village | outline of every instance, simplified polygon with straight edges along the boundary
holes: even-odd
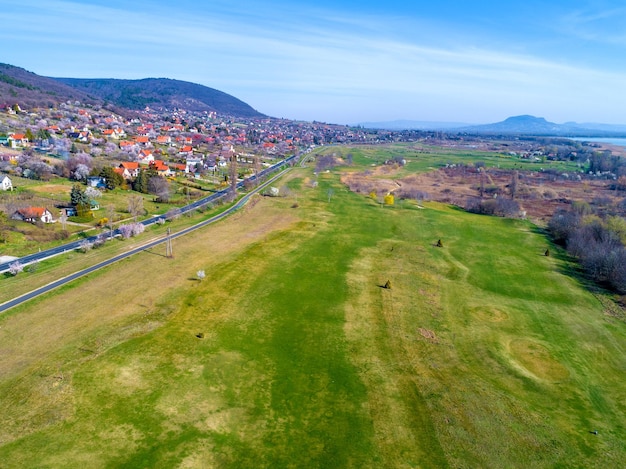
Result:
[[[0,114],[0,190],[9,192],[28,181],[48,182],[65,180],[69,183],[63,196],[68,200],[34,206],[24,197],[3,197],[0,209],[7,218],[32,223],[50,223],[78,216],[78,207],[70,201],[71,183],[80,184],[91,191],[89,208],[90,216],[103,205],[96,200],[101,192],[118,188],[153,195],[158,202],[180,204],[207,191],[216,190],[227,185],[232,177],[242,180],[282,159],[318,145],[349,142],[367,142],[376,139],[379,135],[326,124],[299,122],[271,118],[239,119],[218,116],[215,112],[192,112],[178,109],[158,112],[149,108],[123,116],[107,108],[68,101],[54,108],[23,109],[17,104],[1,106]],[[185,198],[176,197],[177,193],[184,193]]]

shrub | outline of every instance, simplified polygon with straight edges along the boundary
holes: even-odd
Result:
[[[90,251],[93,247],[93,243],[87,240],[83,240],[80,244],[78,250],[81,252],[86,253]]]
[[[15,276],[22,272],[24,270],[24,266],[18,261],[20,260],[15,261],[9,265],[9,269],[8,271],[11,275]]]
[[[144,232],[145,228],[144,224],[138,223],[130,223],[132,224],[121,225],[118,229],[122,237],[125,239],[132,237]]]
[[[520,205],[514,200],[503,197],[483,199],[473,197],[466,200],[466,210],[473,213],[488,215],[493,215],[505,217],[515,217],[519,215],[520,211]]]
[[[182,212],[179,208],[174,208],[170,210],[165,214],[165,219],[169,221],[172,221],[177,219],[181,216]]]

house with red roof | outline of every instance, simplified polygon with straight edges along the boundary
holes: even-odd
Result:
[[[128,180],[132,179],[129,172],[126,169],[118,167],[116,167],[112,169],[115,173],[120,175],[123,179]]]
[[[126,135],[123,129],[119,128],[113,128],[109,129],[104,129],[102,132],[103,136],[108,137],[115,139],[123,138]]]
[[[8,139],[8,143],[11,148],[15,148],[22,147],[28,145],[29,140],[26,138],[25,134],[18,134],[12,133],[14,134],[9,134]]]
[[[158,175],[163,176],[169,176],[172,174],[169,167],[164,161],[160,160],[155,160],[150,162],[150,168],[154,169],[157,173]]]
[[[183,156],[191,156],[193,153],[193,147],[189,145],[186,145],[182,147],[178,154],[178,155]]]
[[[122,174],[125,179],[129,179],[134,178],[139,174],[140,166],[138,162],[122,162],[117,169],[122,169]]]
[[[168,163],[171,172],[178,173],[184,172],[188,172],[188,167],[186,164],[180,163]]]
[[[172,141],[171,136],[163,135],[157,137],[157,143],[160,144],[171,144]]]
[[[51,223],[54,221],[51,212],[44,207],[28,207],[19,209],[13,214],[12,219],[23,221],[31,223],[36,223],[40,221],[44,223]]]

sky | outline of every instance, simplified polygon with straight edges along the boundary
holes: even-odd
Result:
[[[0,62],[18,66],[37,74],[51,77],[139,79],[159,76],[198,83],[231,94],[272,117],[343,124],[405,120],[480,124],[498,122],[514,115],[529,114],[559,123],[572,121],[626,124],[626,4],[622,1],[545,0],[503,1],[463,0],[411,1],[389,0],[272,0],[262,1],[239,0],[152,0],[1,0]]]

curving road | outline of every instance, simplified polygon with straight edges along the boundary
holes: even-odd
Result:
[[[152,241],[65,277],[8,301],[0,305],[0,313],[14,307],[90,273],[165,242],[167,237]],[[169,235],[170,239],[176,238],[215,222],[224,218],[240,208],[247,203],[249,198],[285,174],[281,172],[242,197],[237,203],[223,212],[199,223],[175,233]],[[20,258],[20,263],[25,264],[57,255],[69,251],[78,249],[85,240],[81,240]],[[185,213],[206,205],[228,195],[229,189],[225,189],[181,208],[181,212]],[[258,178],[263,177],[289,164],[296,156],[292,156],[260,172]],[[140,222],[146,226],[156,223],[160,219],[165,218],[161,215]],[[8,270],[11,261],[0,265],[0,272]],[[85,239],[93,242],[98,236],[93,236]],[[239,182],[237,188],[243,187],[243,182]],[[114,236],[120,232],[115,230]],[[254,181],[256,176],[249,178]]]

